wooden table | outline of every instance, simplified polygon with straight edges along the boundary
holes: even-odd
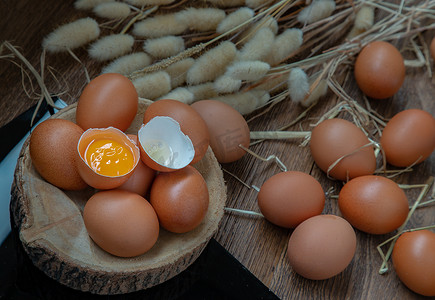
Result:
[[[377,245],[392,235],[370,235],[357,231],[357,249],[354,259],[344,272],[328,280],[320,281],[307,280],[294,273],[289,265],[286,255],[287,243],[293,230],[279,228],[261,218],[243,216],[229,212],[224,217],[215,238],[220,243],[279,297],[285,299],[419,299],[418,295],[412,292],[401,283],[392,269],[385,275],[379,275],[378,270],[381,264],[381,258],[376,249]],[[0,1],[0,41],[8,40],[21,51],[31,64],[39,68],[42,38],[58,26],[88,14],[73,8],[73,1],[18,1]],[[387,118],[404,109],[411,108],[421,108],[435,115],[435,84],[428,76],[424,68],[408,68],[405,81],[400,91],[392,98],[380,101],[369,100],[375,110]],[[342,183],[329,180],[315,165],[310,155],[309,148],[299,146],[300,141],[269,141],[253,146],[251,149],[261,156],[276,154],[289,169],[308,173],[318,179],[324,189],[334,188],[336,195]],[[36,99],[29,98],[24,91],[20,69],[8,60],[2,59],[0,63],[0,127],[36,103]],[[68,54],[46,55],[46,65],[53,67],[58,83],[46,74],[46,84],[50,92],[56,93],[64,92],[59,96],[69,104],[74,103],[78,98],[86,82],[82,67]],[[245,155],[242,159],[234,163],[223,165],[224,169],[234,174],[249,185],[261,186],[266,179],[280,171],[275,164],[263,162],[250,155]],[[287,100],[276,106],[265,115],[248,124],[252,130],[272,130],[288,123],[302,112],[303,108]],[[257,192],[244,186],[230,175],[226,174],[228,193],[227,207],[258,211],[256,200]],[[414,168],[413,173],[406,173],[394,179],[399,183],[416,184],[423,183],[434,174],[435,164],[435,153],[428,160]],[[312,110],[301,124],[304,130],[310,130],[310,124],[331,107],[340,100],[329,92],[322,102]],[[434,206],[417,210],[408,227],[410,228],[435,224]],[[82,59],[92,78],[99,74],[102,65],[86,58],[86,49],[80,49],[74,52]],[[336,202],[333,198],[327,200],[324,213],[340,214]],[[363,99],[352,79],[345,86],[356,99]],[[413,202],[421,190],[413,189],[405,192]],[[435,32],[424,32],[424,36],[428,41]],[[299,123],[290,130],[300,130]],[[29,88],[28,81],[24,84]]]

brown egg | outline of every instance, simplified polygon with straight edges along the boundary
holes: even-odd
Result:
[[[71,121],[60,119],[49,119],[40,123],[32,132],[30,136],[29,151],[34,167],[43,178],[50,183],[62,189],[69,190],[79,190],[85,188],[87,185],[80,176],[77,169],[77,160],[79,159],[77,153],[77,144],[83,132],[81,128]]]
[[[201,100],[190,105],[201,115],[207,125],[210,135],[210,145],[217,159],[221,163],[228,163],[233,162],[241,158],[246,153],[243,149],[239,147],[240,144],[248,149],[250,141],[250,132],[246,121],[239,112],[227,104],[216,100]]]
[[[137,113],[138,107],[138,95],[134,86],[130,80],[121,74],[113,73],[105,73],[93,79],[84,89],[78,101],[76,113],[76,123],[85,130],[92,128],[99,128],[114,127],[124,131],[129,127]]]
[[[392,96],[399,90],[403,83],[405,76],[405,69],[404,60],[398,49],[388,42],[380,41],[376,41],[370,43],[362,49],[356,60],[354,72],[357,83],[360,89],[369,97],[377,99],[384,99]]]
[[[179,101],[170,99],[163,99],[154,102],[148,107],[144,114],[143,123],[146,124],[152,119],[157,116],[168,116],[178,122],[183,133],[187,135],[191,140],[195,150],[195,155],[191,163],[192,165],[202,159],[208,149],[210,138],[206,123],[204,121],[197,111],[188,105]]]
[[[88,233],[94,242],[104,250],[116,256],[125,257],[132,257],[140,255],[151,249],[158,239],[159,233],[159,225],[157,216],[154,210],[148,201],[135,193],[121,190],[110,190],[99,192],[93,195],[87,202],[84,208],[83,215],[85,225]]]
[[[347,221],[340,217],[333,215],[319,215],[310,218],[301,223],[293,232],[290,237],[288,245],[287,254],[290,264],[295,272],[306,278],[314,280],[321,280],[330,278],[342,272],[350,263],[354,256],[356,249],[356,236],[352,227]]]
[[[209,195],[206,183],[201,174],[193,166],[187,166],[184,168],[175,172],[165,173],[159,173],[156,177],[151,188],[150,199],[150,203],[154,208],[158,216],[160,224],[166,230],[177,233],[184,233],[192,230],[200,224],[205,216],[208,209],[209,201]]]
[[[373,146],[364,146],[370,143],[369,139],[365,135],[362,130],[352,123],[346,120],[337,118],[323,121],[312,130],[310,145],[311,154],[318,167],[326,173],[331,166],[333,168],[329,172],[329,176],[344,181],[359,176],[373,174],[376,168],[376,161]],[[338,159],[342,159],[336,165],[332,166]]]
[[[80,175],[86,183],[97,189],[111,189],[116,188],[125,183],[134,172],[140,160],[140,150],[136,145],[125,133],[114,127],[106,128],[92,128],[85,131],[81,136],[78,142],[77,149],[79,156],[77,163],[77,167]]]
[[[428,230],[421,230],[417,231],[403,233],[397,240],[394,246],[392,254],[392,259],[395,271],[402,282],[410,289],[416,293],[426,296],[432,297],[435,296],[435,233]]]
[[[391,232],[401,226],[406,219],[409,211],[409,206],[407,198],[402,189],[393,180],[380,176],[370,175],[355,178],[346,183],[341,190],[339,194],[338,202],[340,210],[344,218],[352,224],[356,228],[367,233],[374,234],[385,234]]]
[[[138,194],[144,197],[149,191],[152,183],[156,174],[156,171],[152,169],[140,160],[132,175],[128,179],[127,181],[117,188],[120,189],[130,191]],[[138,139],[136,135],[128,134],[128,137],[134,141],[137,146],[138,143]]]
[[[321,214],[323,210],[325,202],[325,197],[324,192],[319,182],[314,178],[308,174],[296,171],[289,171],[276,174],[267,180],[262,186],[258,195],[258,204],[261,212],[267,220],[279,226],[287,228],[294,228],[305,220],[313,216]]]
[[[385,153],[387,162],[398,167],[405,167],[413,164],[422,162],[431,155],[435,148],[435,118],[429,113],[423,110],[417,109],[409,109],[400,112],[391,118],[384,129],[380,141],[382,147]]]

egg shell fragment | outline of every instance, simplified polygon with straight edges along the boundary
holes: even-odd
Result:
[[[87,185],[80,175],[77,168],[77,162],[79,158],[76,151],[78,142],[84,130],[69,120],[57,119],[47,119],[35,127],[30,136],[29,147],[30,155],[33,165],[40,175],[48,182],[62,189],[69,190],[79,190],[84,189]]]
[[[130,126],[138,110],[138,94],[132,82],[126,77],[120,74],[114,73],[104,73],[91,80],[85,87],[78,101],[76,113],[76,123],[85,130],[92,128],[99,128],[114,127],[124,131]]]
[[[344,185],[339,194],[338,202],[340,210],[344,218],[361,231],[372,234],[385,234],[391,232],[401,226],[406,219],[409,211],[409,205],[405,192],[393,181],[385,177],[373,175],[367,175],[352,179]]]
[[[179,123],[182,132],[188,136],[192,142],[195,150],[195,155],[191,163],[194,164],[203,158],[208,148],[210,141],[210,137],[207,126],[205,122],[197,111],[190,106],[177,100],[169,99],[162,99],[152,103],[147,109],[144,114],[143,123],[146,124],[152,119],[157,116],[166,116],[170,117]]]
[[[210,145],[219,163],[228,163],[233,162],[241,158],[247,152],[238,146],[240,144],[246,148],[249,148],[250,140],[250,131],[247,122],[240,113],[228,104],[215,100],[202,100],[192,104],[191,107],[195,109],[201,116],[207,125],[210,136]]]
[[[191,139],[181,131],[179,123],[170,117],[164,116],[157,116],[141,126],[138,132],[138,136],[141,160],[148,166],[156,171],[167,172],[172,172],[185,167],[191,163],[195,155],[195,151]],[[153,153],[150,152],[151,149]]]
[[[315,280],[322,280],[330,278],[340,273],[349,265],[353,258],[356,250],[356,235],[351,225],[344,219],[338,216],[332,215],[319,215],[310,218],[298,225],[291,235],[288,243],[287,256],[294,271],[305,278]]]
[[[312,130],[310,144],[310,148],[312,156],[318,167],[330,176],[339,180],[345,181],[359,176],[373,174],[376,168],[376,159],[372,145],[368,145],[370,142],[362,130],[351,122],[343,119],[336,118],[323,121]],[[340,159],[340,161],[334,166],[332,165]],[[333,169],[329,170],[330,166]]]
[[[325,197],[323,189],[318,181],[310,175],[302,172],[294,171],[289,171],[276,174],[267,180],[262,186],[258,195],[258,204],[262,214],[264,215],[266,219],[276,225],[287,228],[294,228],[306,219],[322,213],[325,202]]]
[[[416,163],[421,163],[431,155],[435,148],[435,118],[429,113],[423,110],[417,109],[408,109],[398,113],[391,118],[383,130],[380,142],[385,154],[387,162],[393,166],[402,167],[410,166]]]
[[[195,229],[203,220],[207,212],[209,204],[209,194],[207,185],[201,174],[193,166],[187,166],[184,168],[175,172],[165,173],[159,173],[156,177],[152,186],[150,194],[150,202],[157,214],[161,226],[167,230],[176,233],[184,233]]]
[[[77,160],[77,165],[80,176],[82,177],[84,181],[94,188],[104,190],[117,188],[127,181],[134,171],[137,166],[140,159],[140,150],[132,140],[124,133],[118,129],[113,127],[106,128],[92,128],[85,131],[80,138],[77,147],[77,149],[80,159]],[[132,169],[126,174],[118,176],[107,176],[99,174],[90,167],[86,161],[85,154],[88,145],[95,140],[99,140],[102,139],[106,139],[113,140],[125,146],[132,151],[134,160]]]
[[[85,205],[83,213],[83,217],[86,228],[92,240],[104,250],[116,256],[123,257],[134,257],[143,254],[152,248],[158,239],[159,233],[159,225],[157,216],[154,210],[148,201],[144,198],[134,193],[121,190],[110,190],[106,191],[101,191],[95,194],[89,199]]]

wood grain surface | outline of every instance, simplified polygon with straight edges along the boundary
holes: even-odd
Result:
[[[281,299],[427,299],[412,292],[400,282],[391,265],[388,274],[379,275],[378,270],[382,261],[375,247],[394,234],[370,235],[357,231],[357,249],[354,259],[345,271],[329,280],[315,281],[305,279],[294,273],[286,258],[287,243],[293,230],[278,228],[260,217],[248,217],[233,213],[226,213],[215,238],[221,244]],[[89,14],[74,9],[72,1],[18,1],[0,1],[0,41],[7,40],[18,47],[31,64],[38,68],[40,61],[42,38],[58,26]],[[370,104],[375,111],[387,118],[406,108],[421,108],[435,115],[435,84],[424,68],[407,68],[405,81],[399,92],[391,98],[381,101],[369,100]],[[288,169],[306,172],[318,179],[325,191],[331,188],[338,194],[341,183],[329,179],[314,163],[308,147],[301,147],[299,140],[289,141],[267,141],[254,146],[250,149],[264,157],[274,154],[278,156]],[[0,59],[0,127],[34,104],[37,100],[27,95],[23,87],[21,69],[7,59]],[[46,85],[51,93],[61,93],[61,98],[69,104],[76,102],[86,82],[82,67],[68,54],[46,55],[46,65],[51,67],[58,81],[47,75]],[[242,159],[234,163],[222,165],[224,169],[234,174],[249,185],[261,186],[266,179],[280,171],[276,164],[262,161],[246,154]],[[271,111],[249,123],[250,130],[273,130],[289,123],[303,111],[302,107],[287,100],[273,107]],[[226,173],[228,194],[227,207],[258,211],[256,191],[245,186]],[[424,183],[435,172],[435,153],[424,162],[414,167],[412,173],[406,173],[394,179],[397,183],[416,184]],[[325,112],[342,100],[329,91],[322,101],[300,122],[289,130],[311,130],[311,125]],[[412,228],[435,224],[434,205],[417,210],[406,228]],[[86,58],[86,48],[81,48],[74,53],[82,59],[92,78],[99,74],[102,65]],[[352,77],[348,75],[344,86],[351,96],[363,104],[363,98]],[[327,199],[324,212],[340,215],[335,198]],[[411,203],[415,200],[419,193],[419,188],[405,191]],[[426,41],[430,41],[435,32],[431,31],[422,33]],[[349,119],[345,113],[338,116]],[[27,80],[25,85],[29,90],[30,86]]]

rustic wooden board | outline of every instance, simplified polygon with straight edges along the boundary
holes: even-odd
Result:
[[[209,208],[203,222],[192,231],[182,234],[175,234],[161,229],[158,240],[152,249],[140,256],[132,258],[122,258],[111,255],[99,248],[89,237],[84,224],[82,215],[85,203],[96,190],[90,187],[80,191],[64,191],[46,182],[35,170],[31,160],[27,141],[24,145],[19,158],[15,174],[15,179],[12,189],[11,209],[14,221],[19,230],[21,242],[34,264],[52,278],[72,288],[99,294],[116,294],[132,292],[154,286],[171,278],[183,271],[195,261],[216,231],[223,216],[226,199],[226,190],[221,169],[210,148],[203,159],[194,165],[206,180],[209,191]],[[135,119],[130,127],[126,132],[136,134],[143,120],[143,114],[151,101],[140,99],[139,109]],[[76,103],[55,114],[52,118],[59,118],[75,121]]]

